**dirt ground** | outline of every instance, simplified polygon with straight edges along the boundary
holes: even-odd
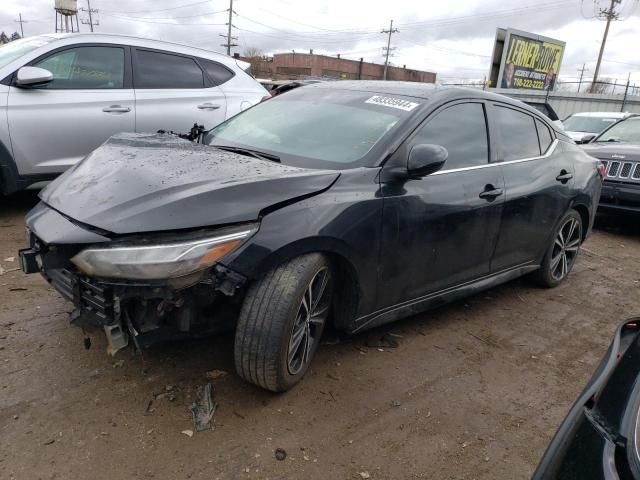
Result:
[[[19,263],[9,260],[24,243],[23,216],[38,199],[32,191],[0,200],[0,341],[0,477],[10,479],[205,479],[354,478],[522,479],[530,477],[549,440],[606,349],[617,323],[640,312],[635,298],[640,286],[640,229],[636,220],[604,218],[584,247],[569,280],[554,290],[538,289],[524,278],[440,309],[361,335],[323,345],[304,381],[291,392],[276,396],[245,384],[234,374],[231,336],[158,346],[144,353],[144,359],[126,352],[113,359],[105,354],[105,340],[97,335],[90,350],[83,349],[83,332],[67,323],[70,307],[41,277],[12,271]],[[198,386],[212,381],[216,403],[215,429],[188,436],[180,432],[193,428],[188,407]],[[389,331],[400,336],[398,348],[366,348],[367,338],[376,338]],[[229,374],[210,381],[204,373],[217,368]],[[286,459],[278,462],[273,453],[277,447],[287,451]]]

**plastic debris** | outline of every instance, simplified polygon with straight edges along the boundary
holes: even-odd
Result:
[[[196,394],[196,399],[189,408],[192,414],[194,427],[197,432],[213,428],[211,422],[217,406],[212,399],[212,387],[210,383],[207,383],[206,385],[198,387]]]
[[[374,348],[397,348],[399,345],[399,338],[403,338],[399,335],[390,333],[387,333],[380,337],[375,336],[371,336],[367,339],[365,343],[367,347]]]
[[[366,471],[364,471],[359,473],[360,477],[364,479],[367,479],[371,478],[370,474]]]
[[[205,374],[206,378],[211,379],[216,379],[224,377],[228,375],[228,372],[224,371],[225,370],[213,369],[215,370],[207,371]]]
[[[183,430],[181,433],[191,438],[193,436],[194,432],[191,430]]]

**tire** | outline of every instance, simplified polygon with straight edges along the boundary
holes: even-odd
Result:
[[[571,271],[575,263],[583,237],[583,230],[582,219],[579,213],[572,209],[563,216],[556,229],[543,259],[540,269],[533,273],[533,279],[541,286],[548,288],[553,288],[560,284],[568,275]]]
[[[317,349],[332,304],[333,286],[332,268],[329,261],[323,254],[313,253],[295,258],[275,268],[249,287],[240,312],[235,337],[234,352],[236,371],[245,380],[270,391],[281,392],[288,390],[301,380],[308,368]]]

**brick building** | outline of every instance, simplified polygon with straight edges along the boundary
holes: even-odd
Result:
[[[357,79],[368,80],[379,80],[383,78],[384,65],[341,58],[315,54],[311,53],[286,53],[276,54],[268,58],[242,58],[252,64],[252,74],[258,78],[270,78],[276,80],[314,78]],[[403,67],[388,66],[387,80],[411,81],[429,83],[435,83],[436,73],[410,69]]]

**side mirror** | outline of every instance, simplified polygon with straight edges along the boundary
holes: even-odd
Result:
[[[30,67],[26,66],[19,69],[17,73],[17,80],[16,82],[18,86],[32,86],[46,83],[50,82],[53,78],[53,74],[48,70],[37,67]]]
[[[578,144],[586,144],[588,143],[596,137],[596,135],[594,134],[587,134],[577,141],[575,142]]]
[[[448,153],[446,149],[440,145],[428,144],[420,144],[412,147],[409,156],[407,166],[409,176],[414,177],[423,177],[433,173],[441,169],[448,157]]]

